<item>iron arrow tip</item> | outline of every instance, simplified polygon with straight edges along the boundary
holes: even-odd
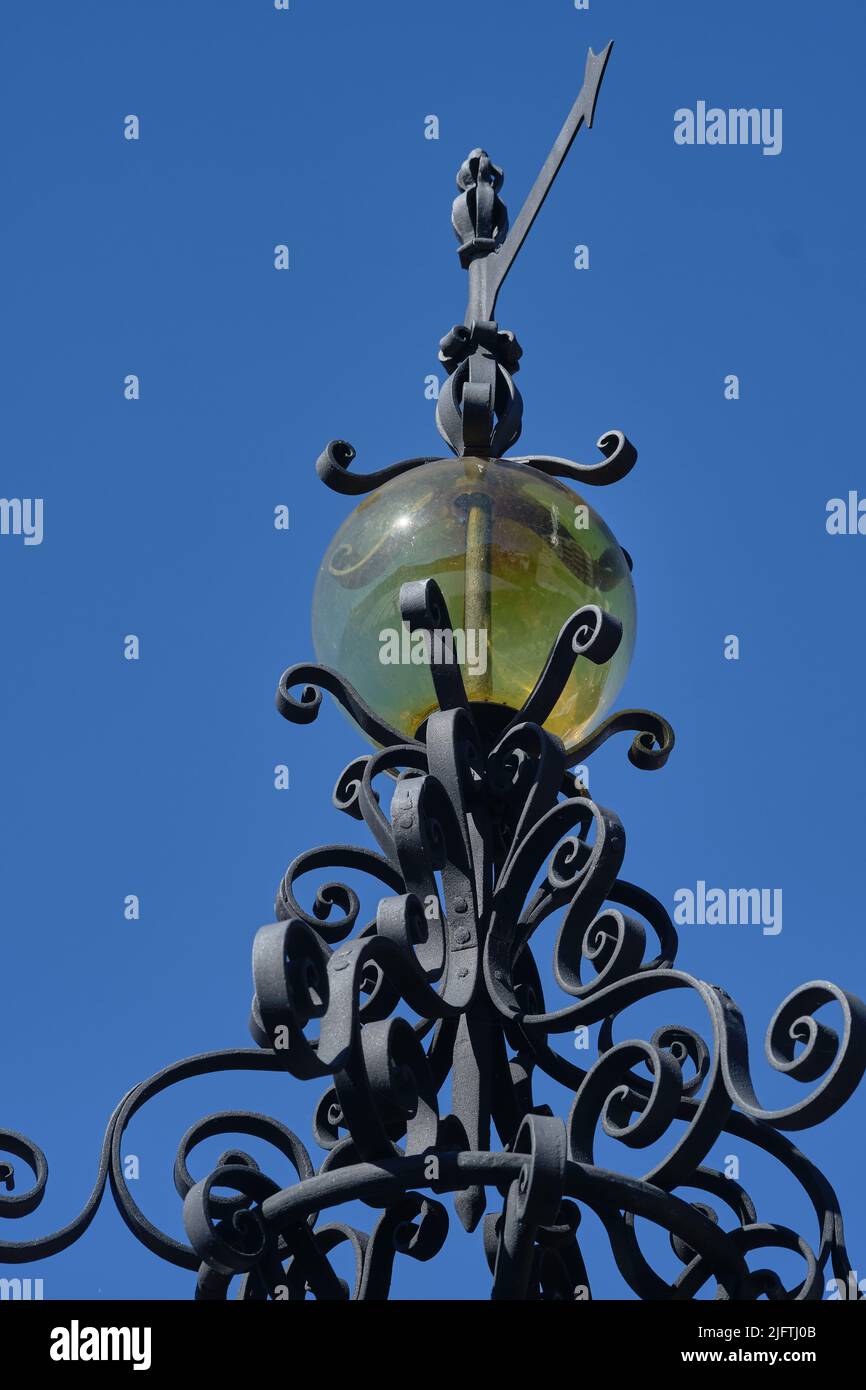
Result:
[[[584,89],[587,93],[589,107],[585,119],[587,127],[592,129],[596,106],[601,85],[613,46],[614,40],[610,40],[600,54],[596,54],[591,47],[588,52],[584,85]]]

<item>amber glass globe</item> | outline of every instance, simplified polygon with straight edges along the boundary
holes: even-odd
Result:
[[[606,712],[624,680],[637,630],[634,591],[627,559],[601,518],[571,488],[526,465],[500,460],[443,459],[408,471],[368,495],[339,528],[322,561],[313,601],[313,637],[318,660],[337,669],[384,720],[412,737],[437,705],[430,672],[401,623],[398,598],[401,584],[433,577],[443,592],[456,633],[455,648],[469,699],[492,707],[489,716],[506,718],[504,709],[519,710],[535,684],[562,624],[578,607],[592,602],[621,619],[624,635],[615,656],[600,667],[581,657],[545,727],[571,745]]]

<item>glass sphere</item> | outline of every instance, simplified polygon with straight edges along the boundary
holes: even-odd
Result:
[[[400,620],[399,589],[407,581],[435,578],[443,593],[455,631],[455,648],[469,700],[490,705],[489,717],[506,721],[505,709],[518,711],[536,683],[562,624],[582,604],[596,604],[622,621],[623,637],[615,656],[600,666],[580,657],[545,727],[570,746],[606,712],[624,681],[636,632],[635,596],[628,561],[600,516],[566,484],[522,463],[471,458],[444,459],[409,470],[368,495],[347,518],[328,547],[317,578],[313,604],[313,636],[317,660],[337,669],[381,718],[411,737],[437,707],[430,671]]]

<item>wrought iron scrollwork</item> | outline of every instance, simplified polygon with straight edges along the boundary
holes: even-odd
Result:
[[[418,741],[397,741],[350,764],[338,780],[334,804],[370,830],[379,850],[335,844],[297,856],[279,888],[276,923],[260,929],[253,947],[254,1000],[249,1024],[257,1047],[204,1054],[173,1065],[127,1093],[109,1122],[94,1190],[79,1217],[57,1233],[27,1242],[0,1242],[0,1261],[20,1263],[57,1253],[85,1233],[108,1182],[127,1227],[157,1256],[195,1272],[199,1299],[387,1298],[397,1256],[429,1260],[441,1250],[449,1227],[446,1193],[467,1231],[482,1224],[493,1299],[585,1299],[592,1295],[579,1232],[584,1208],[598,1215],[624,1283],[641,1299],[692,1299],[709,1284],[722,1299],[820,1299],[828,1267],[845,1290],[853,1287],[839,1206],[831,1185],[785,1135],[826,1120],[847,1101],[866,1070],[866,1009],[858,998],[824,981],[809,982],[783,1000],[767,1029],[767,1057],[773,1069],[810,1088],[805,1099],[773,1110],[762,1106],[754,1089],[743,1018],[727,992],[676,967],[677,936],[667,911],[652,895],[622,877],[626,837],[619,818],[571,780],[567,769],[617,731],[637,732],[629,756],[639,768],[661,767],[673,746],[673,731],[659,716],[637,710],[617,713],[577,749],[568,750],[541,725],[577,660],[607,660],[619,641],[618,627],[588,608],[565,624],[528,704],[491,745],[457,681],[438,678],[439,707]],[[134,1113],[167,1086],[210,1071],[263,1069],[327,1083],[317,1108],[313,1136],[326,1155],[317,1168],[302,1141],[276,1118],[237,1111],[205,1116],[181,1138],[174,1169],[188,1244],[156,1228],[138,1207],[122,1175],[121,1138]],[[765,1220],[744,1188],[705,1162],[722,1133],[756,1145],[799,1181],[817,1217],[817,1241]],[[282,1187],[240,1147],[227,1148],[206,1178],[194,1180],[189,1159],[199,1142],[218,1135],[257,1137],[294,1166],[296,1182]],[[628,1030],[629,1009],[674,990],[691,992],[706,1012],[706,1031],[663,1022],[647,1040]],[[0,1147],[32,1170],[34,1183],[23,1192],[0,1192],[0,1216],[24,1216],[39,1206],[48,1174],[42,1151],[20,1135],[5,1131]],[[280,710],[292,722],[307,723],[320,698],[318,690],[297,701],[286,693],[292,682],[318,680],[355,713],[355,697],[336,674],[305,665],[281,681]],[[367,875],[382,889],[375,920],[361,925],[359,895],[342,881],[319,881],[311,910],[300,905],[297,880],[339,868]],[[451,627],[441,591],[429,581],[403,588],[402,613],[416,627]],[[643,1176],[612,1172],[594,1161],[600,1133],[632,1149],[656,1148]],[[673,1279],[656,1270],[640,1242],[636,1217],[664,1228],[681,1269]],[[556,1048],[556,1038],[597,1025],[597,1058],[584,1068]],[[565,1122],[533,1097],[536,1074],[544,1074],[574,1092]],[[355,1200],[380,1213],[370,1232],[328,1219],[331,1210]],[[776,1249],[800,1255],[802,1276],[789,1287],[771,1265]],[[533,937],[548,918],[559,924],[546,971]],[[339,1276],[332,1256],[348,1246],[355,1276]],[[816,1014],[832,1004],[842,1021],[834,1028]],[[566,1002],[549,1008],[545,991],[552,984]],[[450,1079],[450,1109],[441,1115],[439,1097]],[[767,1267],[752,1271],[746,1257],[757,1250]],[[387,811],[376,782],[392,789]]]
[[[623,876],[626,836],[616,812],[597,803],[571,771],[615,734],[630,732],[629,760],[640,770],[660,770],[675,746],[672,726],[649,710],[620,710],[569,749],[543,727],[578,661],[607,662],[620,644],[620,625],[598,605],[585,605],[565,623],[523,708],[494,729],[470,701],[446,643],[428,643],[437,707],[413,738],[386,724],[336,670],[308,662],[288,668],[279,683],[276,708],[292,724],[312,723],[327,690],[379,747],[343,769],[333,804],[371,834],[377,849],[334,843],[295,857],[278,888],[274,922],[259,930],[253,945],[252,1049],[226,1049],[179,1060],[127,1092],[108,1121],[92,1193],[75,1219],[47,1236],[0,1243],[0,1264],[33,1262],[67,1249],[88,1230],[108,1184],[127,1228],[156,1256],[194,1273],[196,1298],[368,1300],[387,1298],[397,1256],[429,1261],[441,1250],[449,1229],[448,1194],[464,1229],[482,1228],[494,1299],[569,1300],[592,1296],[580,1235],[585,1210],[598,1216],[624,1284],[640,1299],[692,1299],[709,1286],[719,1299],[818,1299],[829,1267],[848,1296],[858,1297],[838,1202],[830,1183],[785,1135],[829,1119],[850,1097],[866,1069],[866,1009],[858,998],[823,980],[807,983],[784,998],[768,1026],[766,1052],[771,1068],[809,1090],[800,1102],[767,1109],[754,1088],[743,1017],[729,994],[677,967],[678,935],[663,903]],[[502,453],[517,437],[521,408],[513,383],[520,349],[494,320],[497,293],[579,128],[591,124],[609,48],[589,55],[583,89],[512,229],[499,195],[503,175],[480,150],[462,168],[453,219],[471,286],[467,320],[442,341],[449,382],[439,401],[439,425],[455,452]],[[134,1200],[123,1172],[121,1141],[129,1123],[148,1101],[176,1083],[220,1071],[260,1070],[323,1085],[312,1129],[324,1157],[317,1166],[303,1142],[276,1117],[230,1110],[202,1117],[180,1140],[172,1174],[182,1206],[185,1242],[156,1227]],[[756,1146],[798,1182],[815,1213],[818,1235],[811,1242],[784,1225],[763,1220],[747,1191],[707,1161],[722,1134]],[[49,1172],[43,1151],[23,1135],[6,1129],[0,1142],[0,1218],[28,1217],[42,1202]],[[603,462],[586,466],[542,455],[520,460],[551,474],[598,485],[624,477],[637,455],[625,436],[613,430],[599,440]],[[365,477],[349,471],[355,450],[335,440],[317,463],[322,480],[341,493],[362,493],[430,460],[412,458]],[[402,617],[414,632],[452,631],[442,592],[431,579],[403,586]],[[629,1011],[685,990],[703,1009],[703,1031],[663,1019],[647,1039],[635,1033]],[[629,1149],[654,1151],[639,1177],[596,1164],[599,1134]],[[637,1218],[666,1230],[679,1269],[673,1276],[653,1267]],[[296,1181],[282,1186],[236,1140],[251,1136],[292,1166]],[[555,1044],[578,1028],[595,1029],[595,1059],[584,1068]],[[535,1098],[539,1074],[573,1093],[567,1120]],[[218,1135],[231,1142],[204,1178],[193,1177],[193,1150]],[[359,893],[332,872],[366,876],[376,888],[376,916],[363,922]],[[358,1201],[372,1210],[370,1232],[330,1218],[332,1209]],[[777,1249],[800,1256],[801,1275],[789,1286],[771,1264]],[[309,875],[317,881],[311,907],[303,907],[298,883]],[[754,1270],[746,1258],[758,1250],[766,1266]],[[16,1164],[33,1175],[22,1190]]]

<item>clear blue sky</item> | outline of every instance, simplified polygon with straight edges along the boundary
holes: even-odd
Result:
[[[304,847],[366,833],[330,808],[332,781],[364,744],[331,707],[307,730],[285,725],[272,706],[281,668],[311,655],[309,605],[320,555],[349,507],[318,484],[312,463],[329,437],[350,438],[365,468],[437,449],[432,403],[423,394],[441,336],[464,315],[464,287],[449,221],[455,171],[479,144],[507,169],[503,193],[514,216],[581,82],[586,48],[617,40],[592,133],[582,133],[499,303],[500,322],[521,338],[525,428],[519,448],[589,459],[603,429],[625,428],[641,455],[626,481],[590,498],[633,556],[641,627],[621,704],[655,707],[675,724],[678,746],[661,774],[637,773],[621,740],[592,761],[592,789],[627,825],[627,875],[672,905],[676,889],[697,884],[783,888],[784,928],[682,927],[681,966],[730,990],[749,1021],[758,1094],[768,1105],[798,1100],[803,1089],[764,1065],[762,1035],[778,1002],[801,981],[825,977],[866,994],[862,906],[864,536],[827,536],[826,501],[866,485],[856,423],[863,371],[862,5],[597,1],[580,13],[569,0],[441,0],[435,5],[294,0],[286,14],[267,0],[93,0],[87,5],[16,3],[6,6],[0,97],[4,193],[3,495],[44,498],[44,543],[0,536],[3,778],[1,1125],[25,1131],[46,1149],[52,1174],[43,1208],[1,1232],[16,1239],[66,1223],[89,1192],[105,1120],[126,1088],[179,1056],[247,1042],[251,943],[288,861]],[[170,1171],[179,1135],[203,1113],[234,1106],[271,1112],[307,1137],[318,1084],[242,1073],[181,1086],[146,1109],[123,1144],[142,1164],[135,1196],[156,1223],[183,1233]],[[131,1238],[108,1199],[85,1240],[56,1260],[17,1272],[44,1277],[46,1295],[189,1297],[193,1277],[159,1262]],[[862,1196],[861,1097],[799,1144],[834,1180],[844,1204],[852,1256],[866,1277],[866,1205]],[[783,152],[674,144],[674,111],[697,104],[783,108]],[[436,1262],[400,1266],[402,1294],[483,1296],[488,1286],[480,1242],[456,1229]],[[741,1175],[763,1218],[816,1234],[808,1207],[769,1164],[741,1151]],[[585,1247],[597,1297],[620,1289],[597,1224],[588,1217]],[[671,994],[637,1023],[701,1021]],[[646,1155],[602,1144],[599,1160],[639,1174]],[[140,662],[122,659],[127,633],[141,637]],[[291,270],[273,269],[274,244],[290,246]],[[124,921],[125,895],[140,895],[141,921]],[[291,506],[289,533],[272,529],[277,504]],[[141,400],[123,399],[126,374],[140,375]],[[291,790],[274,790],[273,767],[289,765]],[[590,270],[573,269],[575,244],[590,246]],[[724,400],[724,377],[740,376],[740,400]],[[740,661],[723,659],[726,635],[740,637]],[[122,138],[127,114],[140,117],[140,140]],[[439,116],[440,140],[424,140],[426,115]],[[198,1177],[221,1145],[196,1154]],[[280,1182],[289,1170],[259,1154]]]

